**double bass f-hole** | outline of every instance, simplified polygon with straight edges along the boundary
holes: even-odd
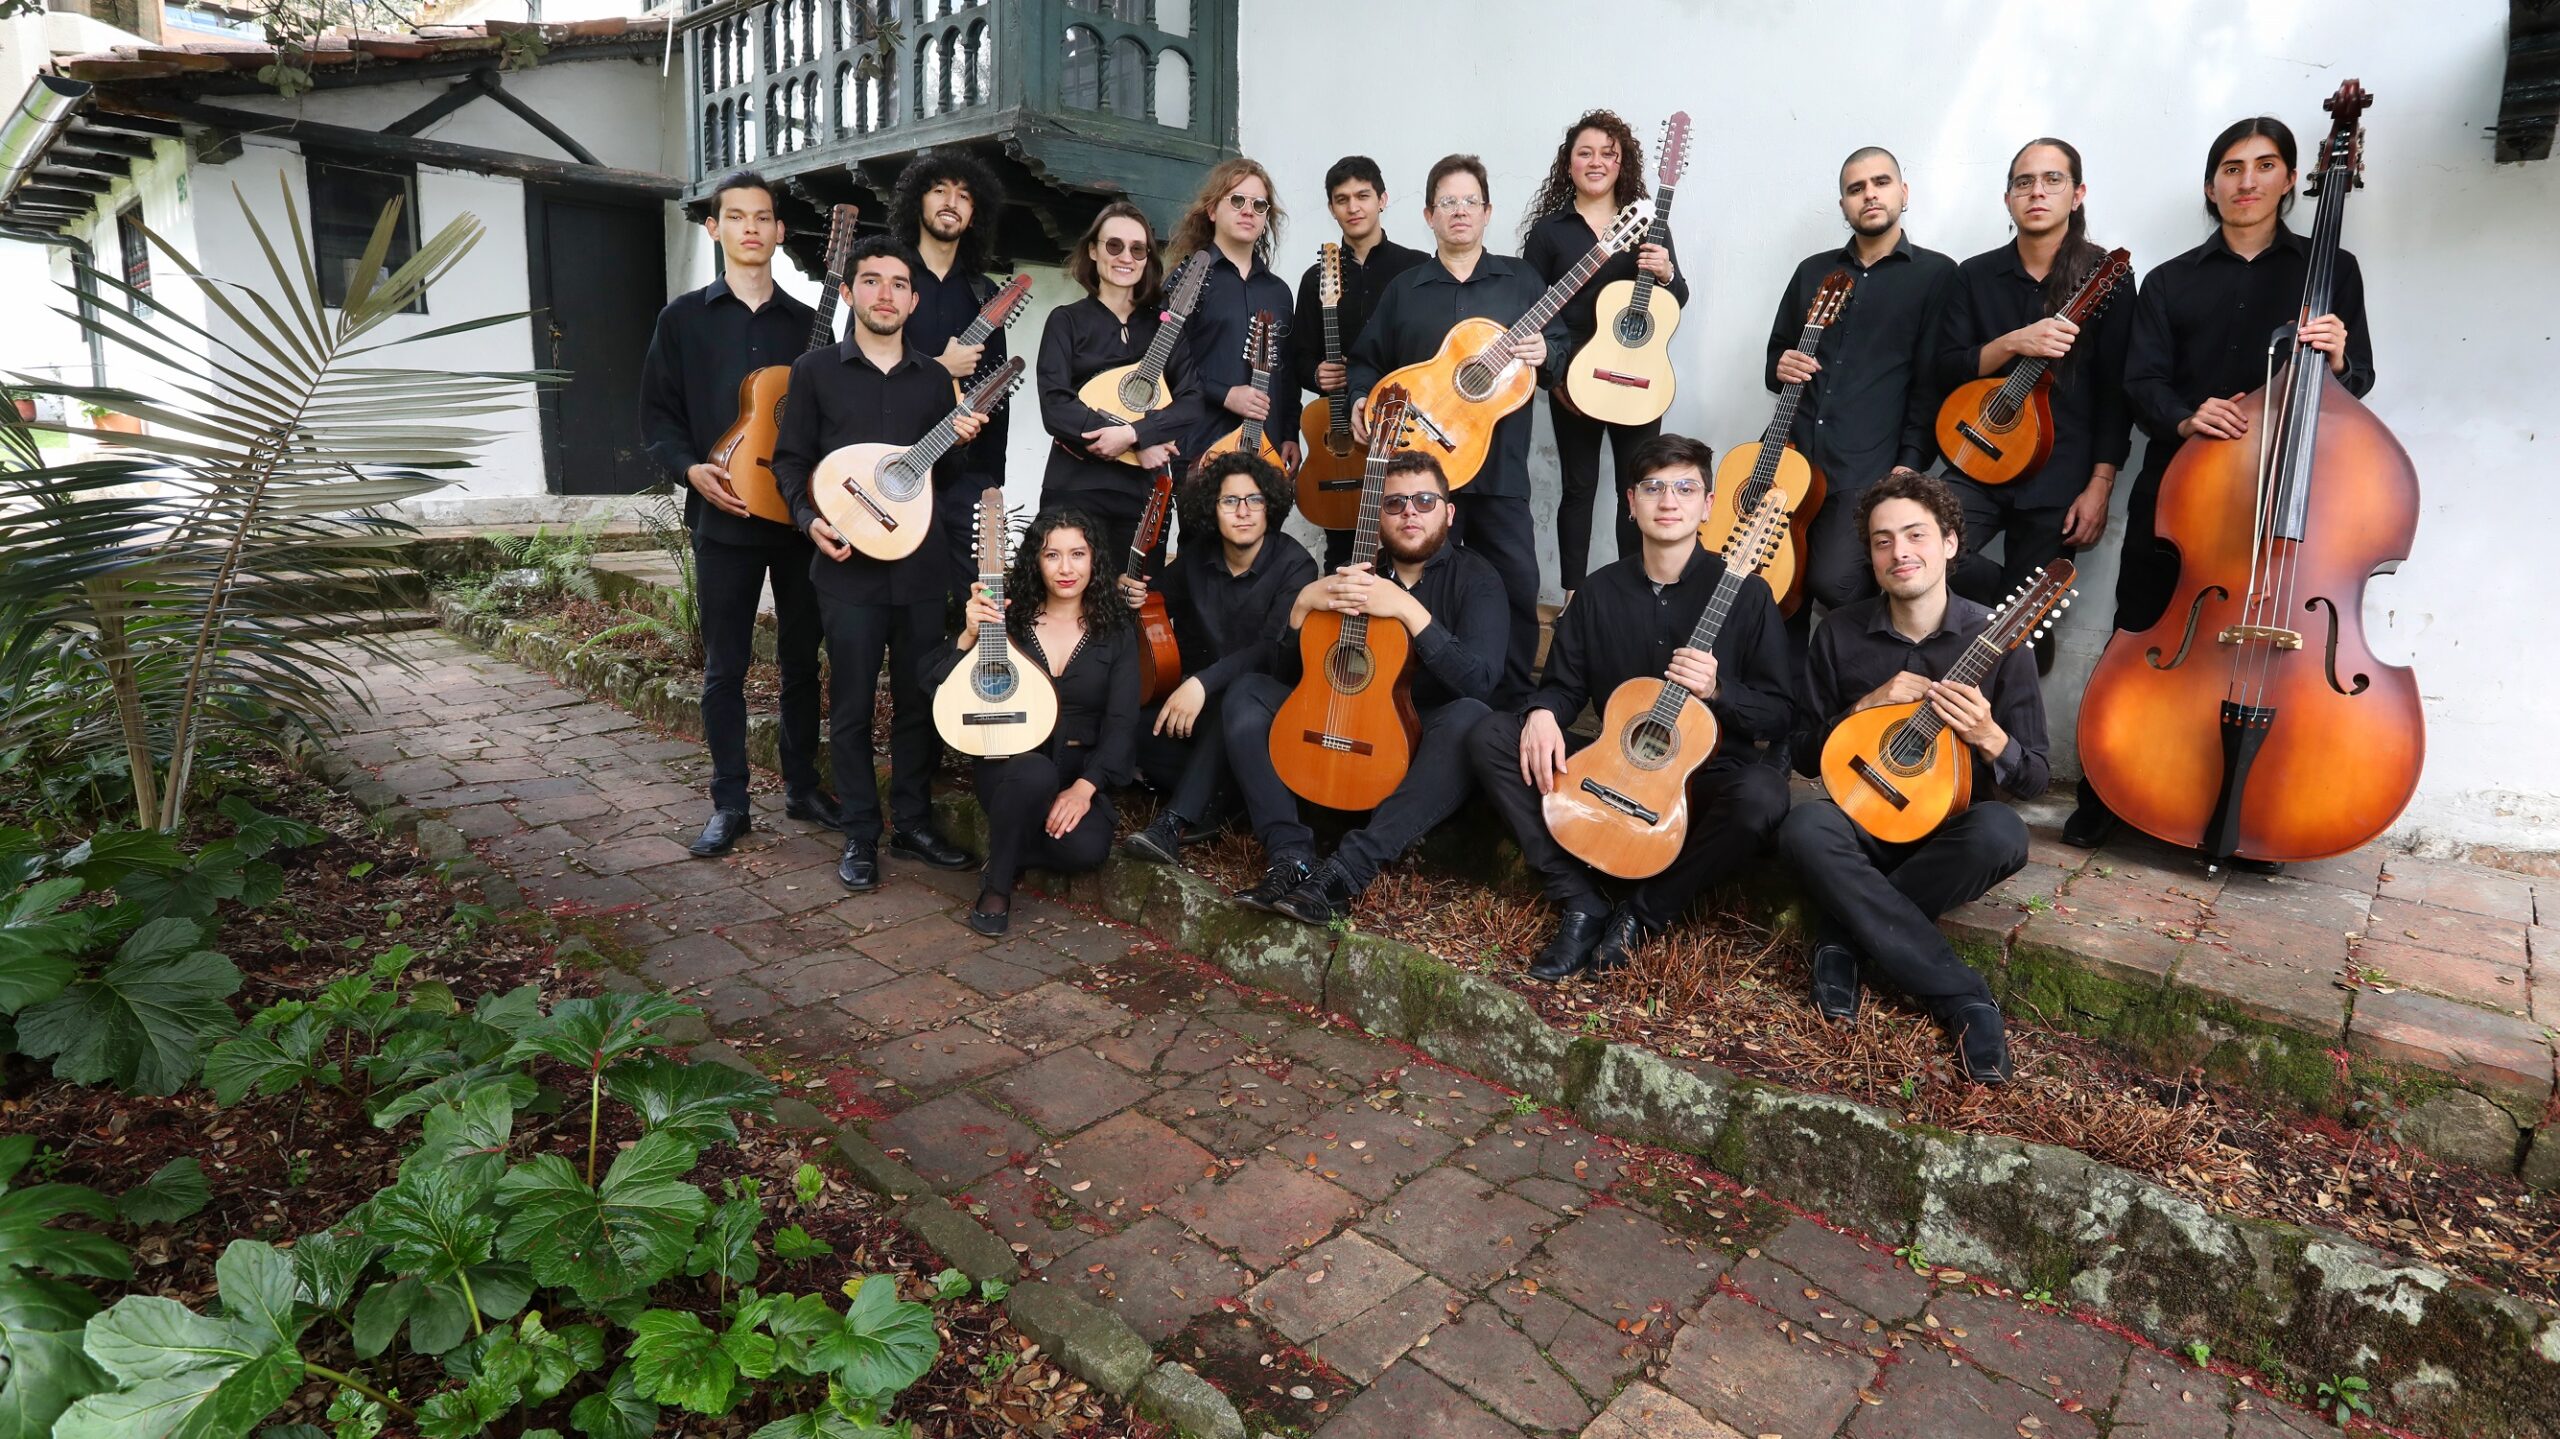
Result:
[[[2336,604],[2325,596],[2315,596],[2306,602],[2306,609],[2326,611],[2328,623],[2324,662],[2327,681],[2337,693],[2347,696],[2361,695],[2371,686],[2371,676],[2360,673],[2355,675],[2352,687],[2341,683],[2337,663],[2340,635],[2340,618]]]
[[[2157,646],[2147,649],[2145,657],[2152,667],[2163,671],[2176,669],[2184,663],[2190,652],[2207,602],[2211,600],[2228,600],[2229,590],[2222,585],[2208,585],[2200,588],[2193,598],[2179,646],[2175,654],[2164,662]]]

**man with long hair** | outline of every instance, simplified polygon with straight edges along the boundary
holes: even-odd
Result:
[[[1400,274],[1427,259],[1424,252],[1396,243],[1386,235],[1382,217],[1391,200],[1378,162],[1364,155],[1345,155],[1328,169],[1325,180],[1329,211],[1338,228],[1340,293],[1334,316],[1336,340],[1345,355],[1361,340],[1384,287]],[[1298,286],[1292,348],[1297,387],[1321,396],[1343,395],[1348,404],[1348,361],[1326,361],[1321,284],[1322,262],[1309,266]],[[1325,569],[1332,570],[1347,562],[1355,539],[1352,528],[1326,530]]]
[[[1285,216],[1268,170],[1249,157],[1233,157],[1213,166],[1172,235],[1167,263],[1177,268],[1199,254],[1209,263],[1208,277],[1182,337],[1198,377],[1204,413],[1187,451],[1197,457],[1212,442],[1249,420],[1259,420],[1289,469],[1296,465],[1301,398],[1284,362],[1265,393],[1255,391],[1245,350],[1254,316],[1267,313],[1281,332],[1273,335],[1274,355],[1285,357],[1293,301],[1288,285],[1269,268]]]
[[[937,361],[964,390],[978,374],[1003,363],[1009,353],[1005,331],[999,327],[979,346],[959,346],[957,339],[999,288],[987,272],[1005,198],[1001,186],[985,165],[964,150],[945,148],[927,151],[909,164],[897,179],[889,212],[887,233],[913,250],[923,264],[915,276],[916,307],[906,327],[907,344]],[[975,441],[962,449],[961,482],[938,495],[945,543],[951,548],[954,602],[964,600],[973,570],[971,551],[976,500],[983,489],[1002,486],[1010,409],[997,408]]]
[[[777,287],[770,266],[785,237],[770,185],[754,171],[737,171],[718,181],[702,222],[725,262],[719,279],[669,301],[657,320],[641,376],[641,429],[647,451],[685,491],[685,514],[694,554],[705,662],[700,707],[711,765],[713,814],[688,851],[703,858],[726,853],[751,827],[745,688],[760,597],[769,575],[775,603],[777,657],[781,674],[779,744],[788,815],[841,829],[839,806],[819,785],[814,761],[817,747],[820,617],[809,579],[812,546],[801,532],[750,513],[725,468],[707,458],[736,415],[739,383],[758,367],[790,364],[807,343],[815,312]]]

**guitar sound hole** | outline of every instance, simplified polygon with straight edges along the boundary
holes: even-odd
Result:
[[[1155,386],[1137,375],[1131,375],[1123,378],[1118,388],[1119,399],[1124,408],[1134,413],[1144,413],[1149,410],[1155,398]]]
[[[1646,716],[1630,724],[1622,736],[1622,749],[1629,762],[1640,769],[1651,770],[1660,768],[1674,757],[1678,750],[1678,736],[1674,727]]]
[[[975,665],[972,674],[973,693],[981,702],[996,703],[1005,700],[1015,692],[1020,679],[1009,662],[981,662]]]
[[[1374,656],[1364,647],[1336,644],[1328,652],[1326,659],[1326,674],[1330,687],[1338,693],[1357,694],[1367,687],[1375,675]]]
[[[787,394],[781,398],[777,398],[773,405],[773,423],[778,428],[781,423],[788,398]]]
[[[1648,342],[1654,331],[1654,321],[1649,311],[1630,306],[1619,311],[1614,328],[1615,337],[1621,346],[1632,348],[1640,347]]]
[[[1493,367],[1479,360],[1471,360],[1461,364],[1456,372],[1455,383],[1460,395],[1471,402],[1483,401],[1490,396],[1494,388],[1496,376]]]
[[[1885,768],[1896,775],[1906,777],[1918,774],[1928,767],[1935,748],[1934,744],[1922,744],[1906,726],[1896,725],[1886,736],[1879,748],[1879,756]]]
[[[881,467],[877,474],[878,488],[892,500],[902,502],[912,499],[921,489],[924,477],[904,462],[892,462]]]

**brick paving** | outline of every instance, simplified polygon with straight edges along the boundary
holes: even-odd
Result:
[[[870,1115],[869,1133],[1011,1245],[1024,1265],[1113,1308],[1167,1357],[1199,1362],[1242,1406],[1331,1439],[1499,1439],[1530,1434],[1723,1439],[1914,1436],[2284,1436],[2317,1433],[2311,1417],[2082,1322],[1911,1270],[1885,1250],[1729,1188],[1631,1179],[1624,1147],[1385,1044],[1233,988],[1135,933],[1026,895],[1004,942],[974,936],[956,918],[974,883],[889,859],[881,892],[847,897],[833,881],[834,836],[777,817],[722,861],[690,861],[679,844],[703,818],[700,753],[522,668],[429,633],[398,642],[418,671],[371,675],[379,713],[356,718],[343,750],[472,840],[538,904],[604,915],[654,981],[699,1003],[741,1041],[774,1045]],[[2403,898],[2522,930],[2532,898],[2413,865]],[[1260,1363],[1276,1354],[1327,1387],[1255,1392]],[[2389,1042],[2417,1045],[2440,1016],[2412,1009]]]

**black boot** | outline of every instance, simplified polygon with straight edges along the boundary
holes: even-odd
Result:
[[[1546,981],[1560,981],[1589,967],[1594,952],[1601,940],[1609,916],[1569,910],[1563,914],[1558,931],[1539,952],[1527,972],[1530,978]]]
[[[2093,849],[2103,844],[2112,834],[2118,823],[2117,817],[2087,781],[2083,780],[2079,785],[2077,806],[2061,827],[2061,837],[2064,843],[2078,848]]]
[[[688,847],[688,853],[695,857],[716,857],[729,851],[738,839],[752,830],[752,819],[746,810],[716,810],[699,835]]]
[[[979,863],[976,859],[928,827],[894,830],[889,838],[888,848],[893,853],[940,870],[958,871],[974,868]]]
[[[1311,871],[1305,881],[1272,904],[1274,912],[1314,926],[1330,926],[1348,916],[1357,891],[1336,863],[1330,860]]]
[[[791,798],[787,801],[785,813],[788,817],[818,824],[824,828],[840,831],[844,828],[845,818],[835,797],[823,790],[813,790],[807,794]]]
[[[881,885],[880,870],[874,841],[865,839],[848,839],[841,854],[838,871],[839,879],[850,892],[860,893],[876,891]]]
[[[1940,1022],[1957,1043],[1960,1062],[1967,1078],[1982,1085],[2006,1083],[2013,1073],[2002,1016],[1996,1005],[1986,1002],[1968,1003]]]
[[[1304,855],[1286,854],[1271,859],[1262,883],[1236,892],[1232,898],[1250,908],[1272,913],[1276,903],[1304,883],[1311,872],[1310,863]]]
[[[1593,974],[1604,974],[1623,967],[1631,961],[1636,950],[1654,936],[1630,908],[1622,904],[1608,917],[1590,962]]]
[[[1811,989],[1813,1002],[1823,1018],[1840,1023],[1852,1023],[1857,1018],[1860,1000],[1858,967],[1855,953],[1841,944],[1825,942],[1815,945],[1810,955]]]
[[[1154,821],[1121,843],[1122,852],[1132,857],[1153,863],[1179,865],[1184,827],[1180,817],[1168,811],[1159,814]]]

